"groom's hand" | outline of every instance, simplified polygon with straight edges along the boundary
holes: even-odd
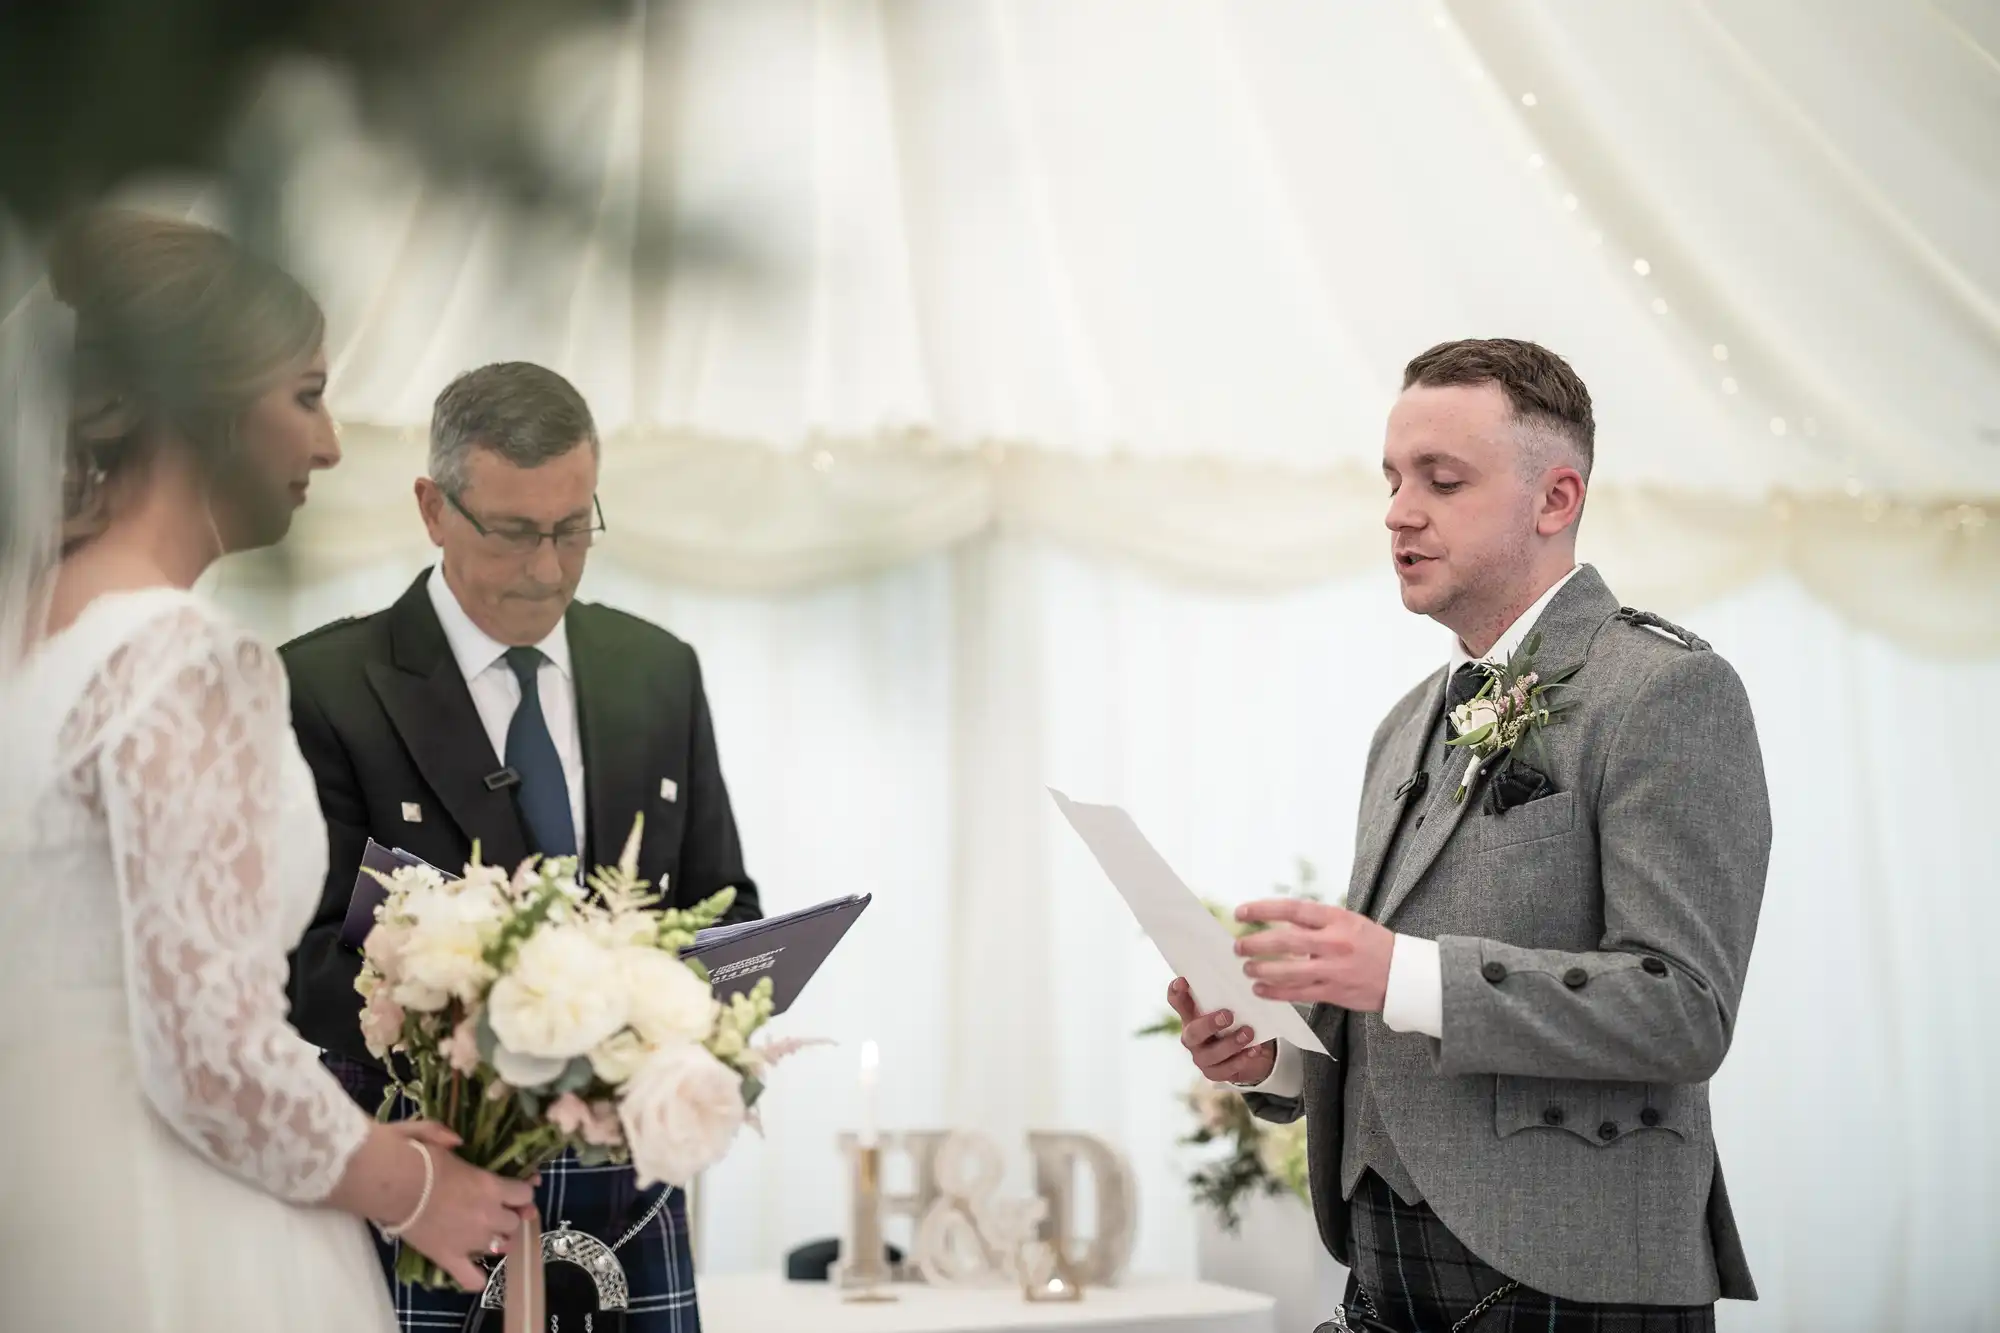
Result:
[[[1238,921],[1270,924],[1271,928],[1237,939],[1237,954],[1255,959],[1243,967],[1260,997],[1294,1003],[1328,1003],[1351,1011],[1378,1012],[1383,1009],[1395,934],[1369,918],[1342,908],[1296,899],[1266,899],[1241,905],[1236,911]]]
[[[1200,1013],[1186,979],[1176,978],[1169,986],[1166,998],[1183,1023],[1181,1041],[1201,1073],[1212,1082],[1258,1085],[1270,1076],[1276,1060],[1276,1040],[1254,1045],[1254,1033],[1247,1027],[1232,1027],[1233,1015],[1229,1010]]]

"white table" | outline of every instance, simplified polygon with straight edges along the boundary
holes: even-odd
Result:
[[[1017,1330],[1089,1330],[1093,1333],[1276,1333],[1271,1297],[1209,1284],[1174,1279],[1130,1278],[1118,1288],[1088,1289],[1080,1302],[1028,1303],[1015,1288],[949,1289],[901,1283],[888,1288],[900,1298],[895,1303],[863,1304],[843,1302],[841,1290],[826,1282],[789,1282],[771,1273],[702,1274],[697,1285],[704,1333],[981,1333]]]

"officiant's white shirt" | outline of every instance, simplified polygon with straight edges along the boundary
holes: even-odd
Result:
[[[473,622],[449,587],[441,563],[434,568],[427,584],[433,607],[499,763],[505,762],[507,732],[522,697],[519,681],[504,659],[508,647],[485,633]],[[578,850],[584,849],[585,775],[565,615],[546,638],[535,646],[545,655],[536,680],[543,716],[564,770]]]
[[[1437,941],[1399,934],[1395,936],[1383,1010],[1384,1024],[1397,1032],[1420,1032],[1441,1040],[1443,1021],[1443,982]],[[1551,600],[1582,568],[1578,564],[1548,589],[1501,635],[1480,661],[1502,664],[1525,640]],[[1300,1050],[1281,1039],[1272,1073],[1252,1090],[1280,1097],[1298,1097],[1303,1090],[1303,1073]],[[1446,675],[1474,658],[1454,634]]]

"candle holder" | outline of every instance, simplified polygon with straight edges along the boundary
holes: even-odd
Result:
[[[889,1303],[899,1298],[882,1288],[893,1279],[886,1258],[881,1221],[881,1147],[872,1142],[854,1146],[855,1170],[849,1221],[836,1274],[836,1283],[843,1291],[842,1301],[853,1303]]]
[[[1060,1245],[1048,1241],[1032,1240],[1020,1245],[1017,1261],[1024,1299],[1033,1303],[1081,1301],[1084,1293],[1083,1284],[1074,1268],[1068,1261]]]

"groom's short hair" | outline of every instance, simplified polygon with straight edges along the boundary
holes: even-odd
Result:
[[[1588,481],[1594,454],[1594,419],[1590,395],[1583,381],[1563,358],[1532,341],[1500,338],[1457,340],[1436,345],[1410,361],[1404,371],[1403,388],[1497,384],[1510,402],[1516,421],[1535,433],[1559,438],[1577,456],[1579,473]],[[1530,449],[1524,461],[1540,469],[1542,450]]]

